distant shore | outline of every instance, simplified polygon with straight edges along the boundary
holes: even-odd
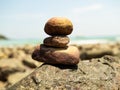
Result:
[[[0,40],[7,40],[9,39],[5,36],[0,34]]]
[[[69,37],[70,39],[70,44],[88,44],[103,43],[109,43],[110,42],[111,43],[120,42],[120,35],[115,35],[117,36],[79,36]],[[43,39],[45,38],[37,38],[23,39],[9,39],[6,37],[2,35],[1,34],[0,45],[1,46],[5,46],[14,45],[18,45],[31,44],[35,44],[33,45],[38,44],[39,44],[43,43]]]

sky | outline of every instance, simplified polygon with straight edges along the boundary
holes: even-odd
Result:
[[[45,24],[50,18],[55,17],[66,17],[73,22],[74,29],[71,35],[69,35],[73,37],[76,36],[88,36],[115,35],[120,35],[120,0],[73,0],[75,1],[71,0],[0,0],[0,34],[6,35],[8,37],[12,39],[16,39],[33,38],[37,38],[46,37],[47,35],[44,31],[44,26]]]

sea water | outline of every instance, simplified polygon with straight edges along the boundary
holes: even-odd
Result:
[[[31,44],[38,44],[42,43],[42,40],[40,39],[11,39],[9,40],[0,40],[0,46],[5,46],[14,45],[18,45]]]
[[[116,42],[120,42],[120,36],[118,35],[116,36],[77,36],[72,38],[71,40],[71,44],[88,44],[101,43],[111,43],[109,42],[113,43]]]
[[[96,43],[100,43],[115,42],[120,42],[120,36],[96,36],[98,37],[92,36],[86,36],[88,37],[84,36],[77,36],[75,37],[70,37],[70,44],[87,44]],[[38,38],[36,39],[14,39],[4,40],[0,40],[0,46],[17,45],[32,44],[39,44],[43,43],[43,39],[42,38]]]

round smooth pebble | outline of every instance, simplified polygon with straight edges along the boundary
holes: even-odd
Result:
[[[49,19],[47,23],[45,24],[44,31],[49,35],[53,35],[51,36],[58,35],[67,35],[71,34],[73,30],[73,26],[71,21],[68,19],[64,17],[54,17],[50,19]]]

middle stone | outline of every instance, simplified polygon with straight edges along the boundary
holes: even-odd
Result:
[[[52,47],[61,47],[59,48],[64,47],[66,47],[70,40],[69,39],[67,36],[51,36],[53,37],[48,37],[44,39],[43,44],[44,42],[44,45]]]

